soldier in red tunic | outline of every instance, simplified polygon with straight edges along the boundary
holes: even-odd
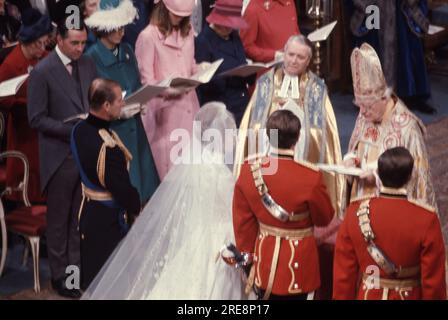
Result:
[[[244,163],[238,180],[235,187],[233,203],[233,222],[236,242],[236,246],[245,258],[247,266],[253,262],[248,280],[248,289],[254,284],[260,299],[305,299],[320,286],[319,262],[316,241],[313,235],[313,226],[327,226],[333,218],[334,211],[320,172],[313,165],[303,162],[294,162],[294,147],[298,140],[301,125],[299,119],[289,110],[278,110],[269,117],[266,127],[271,141],[271,151],[269,156]],[[277,129],[278,141],[274,141],[272,131]],[[276,172],[269,174],[268,170],[276,167]]]
[[[335,299],[393,300],[420,299],[446,299],[445,266],[445,250],[439,220],[433,208],[407,198],[405,186],[411,175],[414,161],[408,150],[401,146],[385,151],[378,160],[378,173],[382,183],[380,197],[362,199],[351,204],[347,211],[346,216],[339,230],[335,249],[333,295]]]

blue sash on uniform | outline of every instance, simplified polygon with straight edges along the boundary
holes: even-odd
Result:
[[[75,131],[81,122],[78,122],[73,128],[71,134],[71,138],[70,145],[73,156],[78,168],[80,175],[82,183],[88,188],[95,191],[102,192],[107,192],[107,190],[91,182],[88,178],[86,174],[81,165],[78,152],[75,141],[74,137]],[[94,200],[100,202],[104,205],[110,208],[116,209],[120,209],[120,212],[118,216],[120,227],[125,234],[128,230],[128,226],[126,222],[124,217],[125,209],[119,205],[116,201],[112,199],[113,200]]]

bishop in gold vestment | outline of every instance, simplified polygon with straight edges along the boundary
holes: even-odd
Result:
[[[424,139],[425,128],[420,119],[410,112],[400,99],[394,95],[387,85],[382,70],[379,58],[373,48],[367,44],[363,44],[360,48],[356,48],[353,52],[351,58],[353,81],[355,96],[355,102],[361,109],[349,145],[349,154],[344,157],[345,159],[356,158],[361,167],[374,172],[377,159],[385,150],[402,145],[409,150],[414,159],[414,168],[411,179],[407,186],[408,195],[421,204],[436,208],[436,201],[432,183],[426,147]],[[370,195],[378,195],[379,189],[373,179],[360,179],[356,178],[350,188],[349,201],[351,202]]]
[[[336,164],[341,162],[341,150],[336,120],[324,81],[307,69],[311,59],[312,51],[308,40],[302,36],[293,36],[288,41],[285,47],[284,63],[261,76],[257,82],[256,88],[247,108],[240,127],[239,138],[236,155],[235,175],[239,175],[239,169],[245,157],[250,156],[253,151],[248,145],[248,128],[257,131],[264,128],[267,118],[275,111],[282,108],[288,109],[295,113],[301,121],[302,128],[299,141],[295,150],[295,159],[315,163]],[[336,212],[341,213],[343,209],[341,206],[342,190],[344,184],[342,176],[338,176],[331,173],[324,173],[324,180],[334,208]],[[263,153],[267,150],[254,150]]]

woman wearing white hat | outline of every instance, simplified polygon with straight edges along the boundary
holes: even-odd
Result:
[[[153,11],[150,24],[140,33],[136,45],[136,55],[143,84],[155,84],[172,76],[189,77],[198,71],[194,57],[194,32],[191,26],[189,18],[194,8],[194,0],[158,0]],[[169,153],[176,142],[170,141],[170,136],[174,129],[184,129],[191,133],[193,125],[193,116],[199,108],[198,99],[194,90],[184,92],[170,88],[159,97],[153,99],[149,102],[146,114],[142,116],[143,122],[155,159],[157,170],[161,179],[167,174],[172,165]]]
[[[86,25],[96,33],[98,39],[86,52],[95,62],[99,76],[117,81],[128,96],[141,87],[140,78],[135,55],[129,44],[122,42],[124,34],[124,27],[134,21],[137,11],[130,0],[101,0],[97,11],[85,20]],[[131,182],[138,191],[143,205],[147,202],[159,184],[159,179],[138,109],[130,114],[121,114],[121,119],[113,122],[111,127],[120,137],[133,156],[130,166],[130,174]]]

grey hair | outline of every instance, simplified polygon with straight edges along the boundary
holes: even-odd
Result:
[[[307,38],[303,35],[292,35],[294,36],[290,36],[286,43],[284,47],[284,52],[286,52],[287,48],[292,42],[296,42],[309,48],[309,54],[310,60],[312,59],[313,55],[313,48],[312,44],[308,38]]]

